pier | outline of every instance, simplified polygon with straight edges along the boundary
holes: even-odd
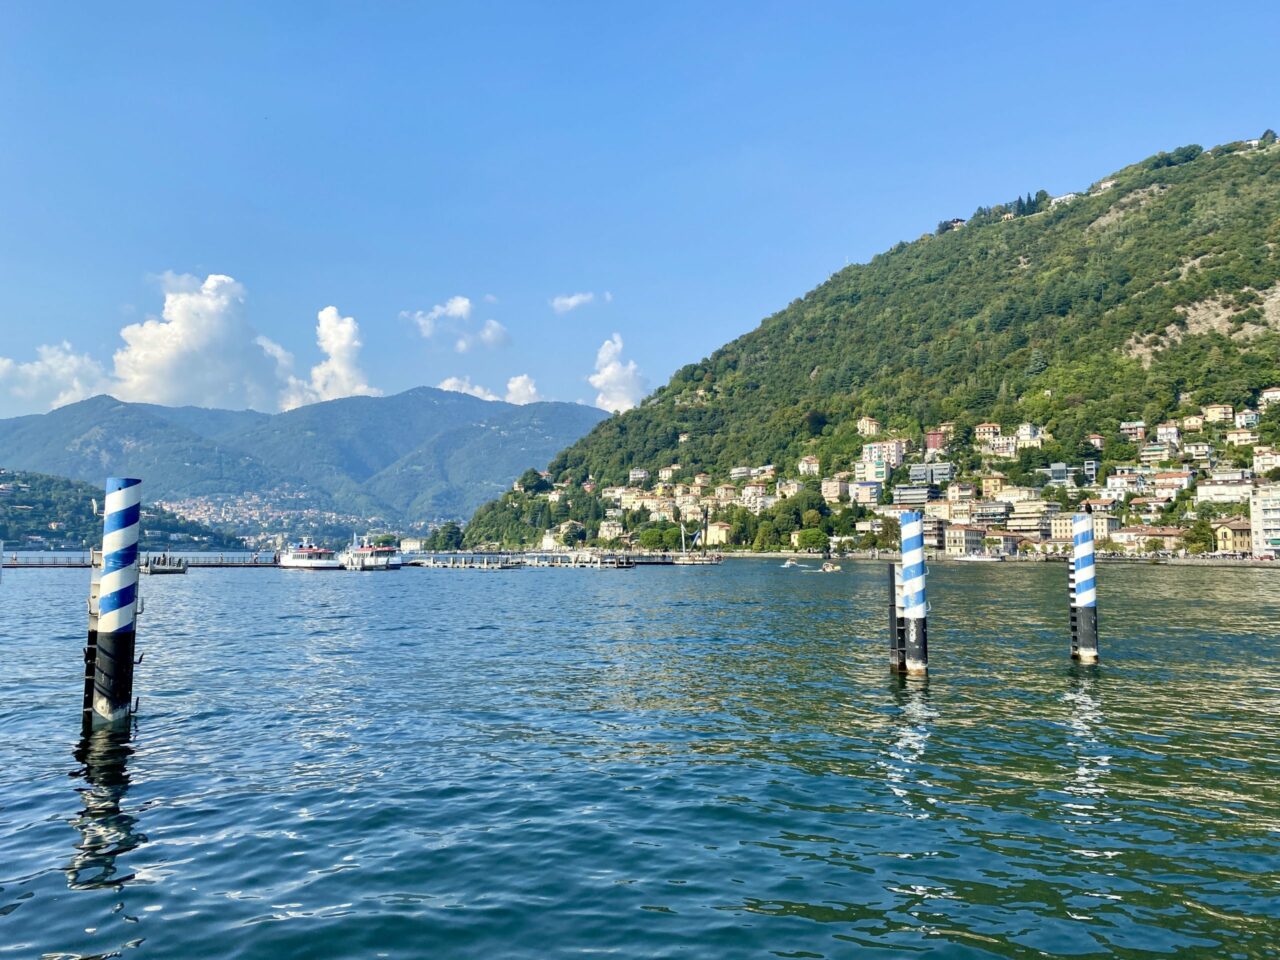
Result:
[[[46,556],[25,555],[21,556],[14,554],[0,558],[0,566],[6,569],[41,568],[45,569],[68,568],[80,568],[87,569],[93,566],[91,552],[79,554],[50,554]],[[183,558],[189,569],[202,568],[238,568],[269,569],[279,566],[274,557],[228,557],[224,555],[184,554]],[[144,566],[153,559],[165,555],[161,552],[141,554],[140,561]]]
[[[531,568],[586,569],[631,569],[641,565],[672,565],[675,559],[669,555],[641,555],[625,553],[604,553],[581,551],[515,553],[507,552],[467,552],[440,554],[436,553],[405,557],[405,565],[441,569],[484,570],[510,570]]]

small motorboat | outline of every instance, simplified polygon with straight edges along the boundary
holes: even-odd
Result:
[[[780,566],[784,569],[789,568],[795,568],[801,566],[794,557],[788,559]]]
[[[840,565],[828,561],[823,563],[820,572],[825,573],[829,573],[840,572],[842,568]]]

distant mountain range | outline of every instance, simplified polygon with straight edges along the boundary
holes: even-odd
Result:
[[[403,522],[463,517],[504,489],[529,466],[541,467],[559,450],[585,434],[605,416],[604,412],[578,404],[544,402],[519,406],[422,386],[390,397],[354,397],[314,404],[279,414],[128,403],[102,395],[43,414],[0,420],[0,465],[100,483],[106,475],[132,475],[145,478],[148,499],[257,495],[301,497],[311,506],[340,513]]]

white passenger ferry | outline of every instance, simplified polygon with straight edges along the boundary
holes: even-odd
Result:
[[[365,572],[397,570],[403,565],[402,557],[395,546],[374,544],[368,536],[352,542],[339,558],[342,567],[347,570]]]
[[[342,566],[334,550],[315,545],[311,539],[303,537],[298,543],[289,545],[280,555],[279,566],[283,568],[318,570],[340,570]]]

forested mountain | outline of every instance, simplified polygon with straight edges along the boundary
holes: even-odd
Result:
[[[0,539],[6,542],[6,552],[26,549],[62,546],[79,548],[101,546],[102,518],[94,513],[93,504],[96,499],[100,509],[104,498],[102,488],[89,483],[44,474],[0,468]],[[234,549],[241,546],[234,538],[222,535],[198,523],[185,520],[153,505],[149,495],[144,497],[141,527],[141,543],[144,549]]]
[[[955,420],[962,433],[980,421],[1039,423],[1067,446],[1095,431],[1111,434],[1123,419],[1141,417],[1151,424],[1202,402],[1246,403],[1260,387],[1280,381],[1280,148],[1270,132],[1260,140],[1202,151],[1197,145],[1155,155],[1101,180],[1082,193],[1052,200],[1045,193],[978,211],[964,225],[940,224],[939,231],[845,269],[705,360],[684,367],[634,411],[610,418],[551,462],[552,473],[623,483],[631,466],[653,469],[674,462],[722,476],[734,465],[793,462],[805,453],[820,456],[824,470],[855,457],[862,444],[854,423],[863,413],[880,419],[889,431],[916,436],[927,425]]]
[[[521,406],[481,399],[424,386],[389,397],[354,397],[310,405],[277,415],[127,403],[102,395],[43,414],[0,421],[0,460],[7,466],[58,474],[98,483],[109,474],[144,477],[149,497],[168,500],[207,496],[301,496],[309,506],[344,514],[407,521],[464,516],[505,488],[528,464],[544,464],[554,453],[589,430],[604,414],[577,404],[538,403]]]

